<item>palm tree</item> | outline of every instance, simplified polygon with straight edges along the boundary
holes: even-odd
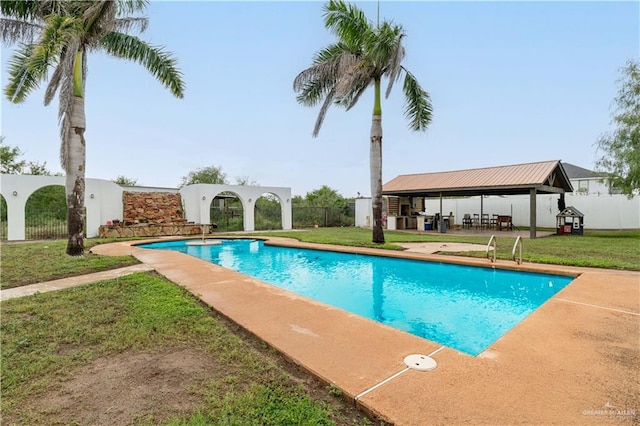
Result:
[[[341,0],[330,0],[324,7],[325,26],[337,37],[337,41],[316,53],[311,66],[300,73],[295,79],[293,85],[294,91],[298,92],[297,101],[304,106],[314,106],[323,101],[312,135],[317,137],[329,106],[335,104],[348,110],[354,106],[368,87],[374,85],[374,103],[370,141],[370,172],[373,218],[373,243],[385,243],[382,225],[382,167],[381,82],[383,77],[389,78],[385,97],[388,97],[396,80],[404,75],[403,90],[406,102],[405,115],[410,120],[410,128],[415,131],[424,131],[431,121],[432,107],[428,93],[422,89],[415,77],[401,64],[406,53],[402,43],[405,34],[403,28],[385,20],[380,25],[371,23],[360,9]]]
[[[66,197],[68,213],[68,234],[67,255],[82,256],[84,249],[83,233],[85,221],[84,206],[85,184],[85,107],[84,102],[88,53],[101,50],[117,58],[136,61],[142,65],[178,98],[183,98],[184,83],[172,55],[127,33],[133,30],[144,32],[148,24],[147,18],[130,16],[143,10],[148,5],[148,0],[88,1],[52,0],[43,1],[1,0],[0,7],[2,14],[2,41],[10,45],[19,42],[19,46],[9,62],[9,77],[4,93],[12,103],[21,103],[42,82],[48,80],[43,103],[47,106],[58,92],[61,145],[61,163],[66,175]]]

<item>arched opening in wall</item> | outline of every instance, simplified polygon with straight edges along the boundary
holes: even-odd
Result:
[[[244,211],[242,203],[238,195],[232,192],[222,192],[213,199],[210,205],[210,222],[217,225],[217,231],[240,231],[244,230]]]
[[[254,213],[255,221],[255,230],[268,230],[283,229],[282,220],[282,208],[279,198],[270,193],[263,194],[256,200]]]
[[[7,240],[8,230],[7,232],[8,227],[7,218],[8,218],[7,213],[7,204],[4,196],[0,195],[0,240]]]
[[[67,235],[67,208],[66,204],[65,187],[58,185],[44,187],[39,189],[32,194],[27,201],[25,208],[25,239],[52,239],[65,238]]]

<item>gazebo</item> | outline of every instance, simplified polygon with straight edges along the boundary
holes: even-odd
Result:
[[[530,194],[530,238],[536,238],[536,194],[546,194],[572,192],[573,188],[564,170],[560,160],[549,161],[454,171],[400,175],[383,185],[383,195],[392,196],[417,198],[430,197],[440,197],[440,213],[438,217],[442,218],[442,197],[460,197],[481,196],[481,215],[483,211],[482,196],[487,195],[507,195]]]

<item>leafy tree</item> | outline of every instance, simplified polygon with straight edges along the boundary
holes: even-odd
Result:
[[[40,164],[36,162],[29,162],[25,174],[34,175],[39,175],[50,176],[53,174],[47,169],[46,165],[46,162]]]
[[[618,80],[620,86],[614,102],[617,108],[611,123],[616,127],[613,131],[602,136],[597,142],[598,149],[602,151],[602,155],[596,162],[596,169],[607,173],[613,186],[619,188],[629,197],[633,197],[640,189],[640,64],[636,61],[630,59],[622,70],[623,77]]]
[[[368,87],[374,86],[374,104],[370,137],[370,174],[372,201],[373,225],[372,242],[384,243],[382,223],[382,134],[381,83],[384,76],[389,80],[386,92],[387,98],[395,82],[404,74],[403,90],[406,102],[405,115],[410,120],[410,128],[415,131],[424,131],[431,121],[432,107],[428,93],[421,87],[416,79],[402,64],[406,52],[402,43],[405,33],[402,27],[386,20],[379,24],[374,24],[367,19],[361,10],[340,0],[330,0],[324,7],[325,26],[337,37],[337,41],[316,53],[311,66],[300,73],[295,79],[293,85],[294,91],[298,92],[297,101],[304,106],[313,106],[322,103],[312,136],[317,136],[329,107],[333,104],[349,110],[355,105]]]
[[[6,222],[8,217],[7,214],[7,206],[6,201],[4,197],[0,195],[0,222]],[[0,232],[4,232],[4,225],[1,229],[0,227]],[[7,236],[3,235],[2,234],[3,238]]]
[[[337,207],[342,208],[346,205],[347,201],[345,198],[336,191],[325,185],[321,186],[323,187],[307,193],[305,198],[307,206],[328,207]]]
[[[291,199],[292,205],[296,206],[300,206],[305,205],[305,200],[302,196],[298,195],[294,195]]]
[[[1,173],[6,174],[17,174],[40,175],[44,175],[48,176],[52,174],[47,168],[45,162],[41,164],[36,162],[18,159],[24,154],[19,148],[6,145],[3,145],[4,141],[4,137],[0,137],[0,147],[1,169]]]
[[[66,174],[66,198],[68,214],[68,241],[66,253],[73,256],[83,255],[84,249],[83,233],[85,222],[84,206],[85,190],[85,107],[84,103],[88,52],[102,51],[117,58],[135,61],[143,66],[177,97],[183,98],[184,84],[173,57],[161,48],[152,46],[128,33],[133,30],[144,32],[148,25],[148,19],[131,15],[143,11],[148,4],[147,0],[111,0],[89,1],[55,0],[46,1],[28,0],[3,0],[0,4],[2,15],[2,41],[10,45],[20,41],[18,48],[9,62],[8,81],[4,93],[12,103],[21,103],[42,82],[48,80],[44,100],[45,105],[49,104],[58,92],[59,102],[58,115],[60,123],[61,147],[61,165]]]
[[[252,179],[251,179],[247,176],[240,176],[235,178],[236,184],[235,182],[236,185],[245,186],[259,186],[258,182]]]
[[[120,175],[113,179],[113,182],[119,185],[124,186],[134,186],[138,183],[137,179],[133,178],[129,178],[123,175]]]
[[[228,184],[226,174],[222,171],[222,167],[210,166],[191,171],[185,176],[182,177],[182,181],[179,187],[195,184]]]
[[[26,160],[20,160],[20,158],[23,154],[18,147],[11,147],[13,146],[4,145],[4,137],[0,137],[0,152],[1,170],[0,170],[2,174],[21,174],[26,164]]]
[[[33,221],[35,217],[39,217],[39,222],[42,223],[46,218],[55,219],[61,221],[66,221],[67,211],[65,207],[65,188],[58,185],[51,185],[39,189],[30,195],[25,207],[25,215],[27,221]]]

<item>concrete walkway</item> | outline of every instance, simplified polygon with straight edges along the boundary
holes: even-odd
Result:
[[[4,290],[0,291],[0,301],[7,300],[13,298],[27,296],[39,293],[58,290],[73,287],[121,277],[132,273],[150,271],[154,270],[154,268],[145,264],[138,264],[127,267],[103,271],[95,273],[72,277],[64,278],[47,282],[33,284]]]

